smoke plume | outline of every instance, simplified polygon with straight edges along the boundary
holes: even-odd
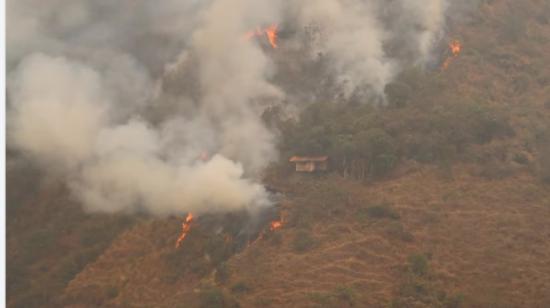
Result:
[[[288,86],[295,77],[282,67],[293,60],[281,55],[303,53],[297,66],[322,60],[325,66],[322,76],[304,76],[311,79],[322,78],[333,81],[343,100],[359,96],[366,101],[383,100],[385,87],[405,66],[426,64],[443,33],[447,6],[444,0],[318,0],[276,1],[240,0],[168,1],[124,0],[118,1],[56,0],[44,5],[39,0],[9,0],[7,6],[8,34],[8,146],[18,151],[54,176],[64,178],[76,198],[90,211],[114,212],[139,210],[157,214],[221,212],[243,209],[253,210],[270,205],[268,193],[257,181],[267,165],[277,159],[276,134],[267,127],[261,117],[266,108],[276,105],[299,109],[302,102]],[[248,31],[274,24],[289,35],[280,42],[280,48],[273,49],[259,38],[247,38]],[[292,84],[298,88],[306,98],[309,87]],[[313,39],[308,31],[313,25],[317,31],[317,39]]]

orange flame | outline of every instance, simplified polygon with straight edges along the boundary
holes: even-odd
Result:
[[[454,40],[449,43],[449,47],[451,51],[453,56],[458,56],[460,53],[462,49],[462,45],[460,41],[456,40]]]
[[[270,231],[273,232],[283,227],[285,219],[285,217],[284,212],[283,214],[279,220],[275,220],[270,223]]]
[[[277,48],[278,47],[277,43],[278,33],[278,26],[275,24],[274,24],[264,30],[270,43],[273,48]]]
[[[187,217],[186,218],[182,223],[182,232],[180,236],[178,238],[176,242],[175,247],[178,248],[180,247],[183,240],[184,240],[188,233],[190,229],[191,222],[193,221],[193,217],[192,213],[188,213]]]
[[[245,34],[246,39],[250,39],[254,37],[260,37],[264,35],[266,36],[270,44],[274,49],[278,47],[277,41],[278,39],[278,25],[276,24],[272,24],[272,25],[264,29],[258,28],[252,31],[250,31],[246,33]]]
[[[276,220],[271,222],[269,231],[272,232],[274,232],[279,229],[282,228],[283,224],[283,220],[282,219],[280,220]],[[253,245],[257,242],[263,239],[266,234],[267,231],[265,230],[264,229],[254,241],[248,243],[248,247],[252,246]]]
[[[273,231],[274,231],[282,227],[283,226],[283,222],[281,221],[275,221],[271,222],[270,226],[270,230]]]
[[[462,45],[460,41],[455,39],[450,42],[448,46],[451,53],[451,55],[446,59],[442,65],[442,70],[446,70],[450,64],[452,62],[453,58],[458,56],[462,50]]]

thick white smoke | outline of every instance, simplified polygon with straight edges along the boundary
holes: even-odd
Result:
[[[26,58],[10,76],[8,91],[11,99],[14,103],[9,114],[9,142],[48,166],[52,164],[57,168],[73,168],[91,157],[94,149],[94,143],[98,133],[106,122],[108,99],[104,94],[101,76],[93,70],[85,66],[72,63],[63,58],[53,58],[41,54],[37,54]]]
[[[88,210],[111,212],[144,209],[157,214],[167,214],[188,211],[198,212],[234,210],[249,206],[267,205],[266,193],[261,186],[243,178],[243,169],[241,165],[220,155],[202,161],[181,152],[179,158],[166,157],[171,144],[162,140],[171,138],[172,129],[155,129],[141,119],[130,119],[125,123],[117,123],[116,117],[110,117],[112,108],[117,108],[99,73],[84,65],[61,58],[54,58],[38,54],[26,58],[14,73],[10,86],[11,98],[16,102],[10,112],[10,138],[12,144],[22,150],[44,166],[62,173],[69,180],[69,184]]]
[[[313,24],[321,29],[322,36],[313,52],[314,56],[320,54],[326,57],[337,82],[341,85],[344,98],[356,94],[375,96],[383,96],[385,86],[396,76],[404,65],[425,64],[430,59],[432,50],[443,33],[446,7],[446,0],[370,0],[322,0],[310,1],[304,0],[295,2],[299,12],[299,24],[303,27]]]
[[[303,1],[301,9],[302,15],[300,20],[308,24],[319,24],[323,32],[323,37],[315,53],[323,53],[329,58],[329,62],[337,75],[337,81],[343,85],[345,96],[349,97],[359,86],[368,86],[379,94],[383,93],[384,87],[392,78],[394,74],[393,62],[384,54],[383,43],[387,35],[377,19],[371,3],[362,1],[319,0],[321,1]]]
[[[264,124],[261,117],[266,107],[276,104],[298,104],[285,94],[284,86],[275,83],[278,63],[269,54],[285,50],[271,50],[256,39],[247,39],[246,32],[275,23],[299,35],[308,25],[319,24],[322,34],[309,58],[324,57],[329,66],[329,72],[347,97],[359,93],[369,97],[382,97],[384,88],[405,64],[426,62],[443,29],[445,9],[444,0],[371,0],[308,0],[286,1],[240,0],[168,1],[126,0],[111,2],[84,0],[56,0],[45,6],[39,0],[8,0],[8,131],[9,145],[57,176],[64,177],[72,191],[88,210],[110,212],[142,210],[156,214],[221,212],[240,209],[255,209],[269,204],[267,193],[257,180],[266,166],[277,158],[275,135]],[[405,46],[396,52],[395,44],[401,42]]]

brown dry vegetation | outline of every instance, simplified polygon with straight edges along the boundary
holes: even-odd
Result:
[[[498,181],[487,181],[471,174],[467,165],[454,168],[454,181],[443,181],[438,171],[431,168],[416,169],[415,165],[409,173],[387,182],[374,184],[368,187],[336,178],[325,179],[313,184],[310,179],[301,179],[296,185],[304,188],[305,194],[319,194],[330,186],[338,187],[346,196],[345,200],[335,201],[336,206],[324,198],[311,205],[301,200],[294,205],[317,207],[320,216],[308,227],[319,243],[306,254],[295,254],[288,243],[296,231],[293,227],[282,231],[284,240],[282,246],[262,248],[259,253],[252,249],[234,259],[233,267],[238,273],[238,280],[245,280],[257,290],[242,297],[244,306],[255,306],[254,301],[264,300],[276,305],[306,307],[317,306],[312,299],[324,295],[330,307],[339,306],[330,302],[337,288],[344,286],[354,289],[357,306],[385,306],[388,302],[406,300],[410,307],[432,307],[443,303],[424,299],[422,294],[401,294],[400,290],[409,277],[406,267],[409,256],[420,253],[429,257],[429,286],[435,290],[429,292],[446,292],[447,296],[464,295],[465,307],[544,307],[550,304],[550,298],[546,291],[550,283],[550,247],[547,243],[550,232],[547,222],[550,217],[550,191],[541,186],[529,175],[521,174]],[[399,215],[400,219],[374,218],[362,214],[362,209],[373,204],[389,204]],[[243,270],[247,264],[254,264],[262,273]],[[314,196],[306,196],[306,200],[315,200]]]
[[[238,301],[242,307],[339,307],[354,306],[385,307],[393,303],[398,307],[419,307],[448,306],[458,299],[467,307],[546,307],[550,302],[547,290],[550,285],[550,227],[547,222],[550,217],[550,192],[529,174],[522,173],[500,180],[489,181],[472,174],[476,166],[457,166],[453,168],[454,180],[442,180],[440,170],[412,165],[398,178],[367,186],[335,176],[318,179],[295,175],[286,180],[283,188],[290,197],[283,202],[282,208],[289,216],[288,224],[277,232],[277,240],[270,236],[262,239],[227,261],[227,278],[221,283],[212,268],[205,274],[182,272],[178,278],[170,279],[170,272],[179,270],[168,267],[162,256],[171,252],[173,241],[177,233],[177,221],[143,222],[120,236],[102,256],[78,275],[65,290],[66,303],[73,307],[90,307],[92,301],[115,307],[192,307],[200,305],[200,291],[217,287],[227,302]],[[369,215],[368,209],[374,206],[387,207],[399,215]],[[182,249],[196,252],[199,238],[192,234]],[[409,259],[415,255],[425,256],[427,262],[426,269],[418,268]],[[306,233],[308,238],[306,247],[297,246],[296,241]],[[109,298],[108,291],[116,289],[116,296]],[[206,255],[195,255],[194,263]]]
[[[84,214],[58,183],[33,183],[38,174],[8,173],[8,307],[388,307],[550,307],[550,185],[550,127],[550,4],[543,0],[506,1],[482,1],[476,13],[465,21],[453,24],[449,35],[463,41],[464,50],[445,71],[434,71],[419,75],[411,68],[398,81],[415,91],[405,100],[369,115],[375,121],[360,129],[382,129],[391,141],[396,163],[376,177],[343,177],[341,172],[308,176],[292,174],[282,163],[267,174],[265,181],[285,194],[280,206],[285,218],[285,226],[239,252],[198,226],[194,227],[180,250],[173,249],[180,225],[179,219],[126,218]],[[481,106],[499,120],[487,123],[505,123],[491,139],[463,133],[479,124],[471,119],[470,109],[463,106]],[[405,146],[412,144],[431,145],[420,149]],[[284,145],[283,151],[293,150],[292,146]]]

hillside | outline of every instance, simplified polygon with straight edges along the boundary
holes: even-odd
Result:
[[[277,111],[264,117],[281,132],[280,160],[264,174],[264,183],[279,194],[274,210],[284,223],[280,229],[270,230],[267,219],[255,238],[239,239],[239,229],[249,221],[244,213],[199,216],[179,250],[174,248],[183,217],[154,217],[144,214],[86,214],[61,182],[41,181],[41,173],[14,158],[8,168],[8,307],[450,307],[550,307],[550,134],[550,3],[543,0],[481,0],[478,8],[464,17],[451,18],[446,41],[459,40],[463,49],[444,70],[439,67],[426,71],[410,66],[388,89],[387,106],[357,105],[342,106],[331,102],[316,102],[304,110],[301,122],[277,117]],[[332,171],[325,174],[295,174],[285,159],[296,154],[330,154]]]

